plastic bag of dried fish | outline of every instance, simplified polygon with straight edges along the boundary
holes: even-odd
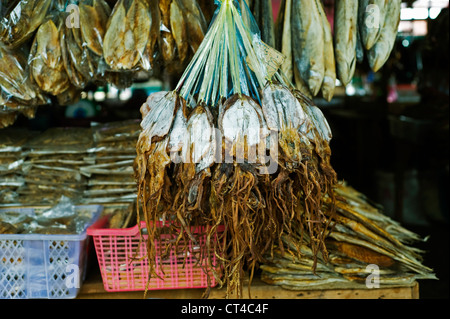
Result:
[[[244,2],[241,8],[239,1],[225,0],[216,2],[218,6],[210,28],[196,54],[186,69],[175,91],[153,93],[141,107],[142,129],[136,148],[135,174],[138,185],[138,199],[147,222],[158,220],[177,222],[179,228],[166,230],[181,240],[198,241],[191,231],[191,226],[206,225],[208,239],[203,248],[212,249],[222,256],[220,265],[225,274],[222,280],[212,264],[206,263],[220,284],[227,285],[227,296],[241,297],[244,272],[249,269],[251,279],[255,266],[263,260],[264,253],[272,250],[275,244],[281,242],[281,235],[292,236],[299,224],[304,233],[313,238],[309,245],[314,257],[326,254],[323,238],[329,223],[327,219],[334,211],[322,212],[322,197],[326,194],[333,200],[332,188],[336,180],[336,175],[330,164],[330,147],[331,131],[321,111],[308,99],[285,83],[277,71],[283,61],[281,54],[263,43],[255,20]],[[150,238],[157,238],[163,232],[153,224],[147,227]],[[150,260],[156,258],[156,248],[150,245],[148,253]],[[221,237],[217,230],[222,223],[225,227],[225,237]],[[213,242],[214,238],[223,239],[223,246]]]
[[[50,103],[48,96],[45,96],[38,86],[35,85],[30,74],[30,69],[27,63],[27,53],[26,48],[8,49],[0,44],[0,127],[6,127],[13,124],[20,113],[29,118],[34,117],[37,106]]]
[[[2,0],[0,8],[2,9],[0,19],[0,42],[11,48],[16,48],[20,46],[29,39],[44,20],[48,11],[52,7],[53,0],[30,0],[10,1]]]
[[[38,29],[31,48],[28,62],[31,67],[32,80],[45,92],[51,95],[56,96],[68,90],[70,86],[70,82],[64,66],[60,41],[61,30],[64,26],[63,15],[56,13],[47,18]]]
[[[103,41],[103,49],[98,53],[102,53],[108,67],[111,71],[126,71],[143,69],[150,70],[151,66],[147,52],[147,46],[151,47],[156,35],[150,31],[154,29],[153,25],[158,22],[152,18],[152,13],[150,9],[150,2],[145,0],[119,0],[115,5],[106,23]]]

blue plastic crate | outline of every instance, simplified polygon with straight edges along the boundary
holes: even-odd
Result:
[[[0,234],[0,299],[68,299],[76,297],[85,278],[89,245],[89,239],[86,230],[80,234],[72,235],[13,234]],[[83,210],[92,212],[92,218],[87,224],[85,229],[92,224],[100,217],[103,207],[98,205],[76,206],[77,211]],[[25,214],[30,213],[30,209],[8,209],[8,211],[18,211]]]

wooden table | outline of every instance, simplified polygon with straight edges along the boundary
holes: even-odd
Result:
[[[346,288],[319,290],[308,290],[294,291],[285,289],[278,286],[269,285],[263,282],[258,278],[254,278],[251,288],[251,298],[254,299],[419,299],[419,286],[417,282],[410,286],[368,289],[360,285]],[[107,292],[104,288],[100,274],[96,273],[88,277],[82,286],[77,297],[79,299],[144,299],[144,291],[128,292]],[[149,291],[146,298],[167,299],[201,299],[204,289],[178,289],[176,290],[167,290]],[[209,299],[225,299],[225,289],[212,288]],[[248,293],[247,286],[244,287],[244,299],[248,299]]]

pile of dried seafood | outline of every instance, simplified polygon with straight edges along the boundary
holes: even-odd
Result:
[[[138,202],[143,208],[148,230],[148,255],[153,276],[157,255],[165,252],[156,250],[153,242],[162,232],[172,234],[180,241],[189,239],[195,242],[204,234],[192,234],[191,226],[204,225],[208,239],[201,252],[194,252],[201,261],[211,249],[220,257],[219,265],[208,264],[219,283],[227,286],[227,295],[241,296],[243,275],[247,269],[252,275],[256,265],[264,260],[264,256],[282,243],[282,238],[289,238],[300,246],[306,237],[311,239],[308,243],[314,257],[327,255],[324,238],[334,211],[322,209],[324,196],[333,201],[333,187],[336,182],[336,175],[330,164],[331,152],[328,143],[332,134],[321,111],[299,92],[292,89],[268,72],[266,58],[256,25],[248,9],[244,4],[240,9],[237,1],[221,1],[210,29],[175,91],[153,93],[141,108],[142,118],[142,132],[137,143],[136,176],[138,183]],[[155,221],[169,221],[159,229]],[[226,226],[223,235],[217,231],[219,225]],[[300,239],[296,237],[299,231],[303,234]]]
[[[283,237],[283,246],[275,249],[273,255],[266,258],[271,261],[261,265],[262,273],[261,277],[264,282],[293,290],[344,288],[356,287],[366,287],[366,281],[369,280],[369,285],[378,284],[382,286],[404,286],[411,285],[418,279],[437,279],[432,270],[422,264],[422,251],[409,245],[422,239],[385,215],[362,194],[341,182],[335,187],[336,199],[336,211],[334,227],[326,236],[325,243],[329,254],[327,262],[320,256],[315,273],[312,272],[313,254],[307,245],[298,246],[290,239]],[[329,200],[325,200],[324,210],[330,209],[328,204]],[[376,270],[377,279],[371,279]],[[302,254],[301,258],[297,258],[298,253]]]
[[[92,125],[94,147],[89,150],[89,159],[93,164],[81,167],[81,173],[88,178],[87,187],[83,194],[82,203],[89,204],[136,202],[136,183],[134,177],[133,163],[136,156],[136,150],[135,146],[141,130],[138,120],[126,120]]]
[[[378,71],[385,63],[389,57],[394,45],[400,19],[401,0],[386,1],[352,0],[345,0],[335,1],[334,16],[334,26],[331,28],[320,0],[283,0],[276,23],[275,35],[277,42],[277,47],[286,57],[282,70],[288,79],[303,93],[309,97],[317,96],[321,92],[322,97],[329,101],[334,96],[336,77],[340,80],[343,85],[347,85],[351,80],[354,74],[357,62],[361,63],[366,55],[369,64],[374,72]]]

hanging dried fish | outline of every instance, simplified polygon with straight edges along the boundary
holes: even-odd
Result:
[[[159,46],[161,51],[162,57],[165,63],[170,63],[175,59],[176,51],[176,45],[170,27],[170,10],[171,0],[159,0],[159,6],[161,14],[161,33],[160,42]]]
[[[17,48],[30,38],[36,30],[44,21],[52,3],[52,0],[21,0],[8,3],[5,3],[5,8],[7,12],[0,22],[0,42],[11,48]]]
[[[186,22],[185,22],[182,9],[177,0],[172,0],[170,7],[170,24],[172,32],[173,37],[175,41],[177,47],[178,57],[181,63],[185,60],[188,52],[188,42]]]
[[[56,96],[68,89],[70,84],[69,79],[65,70],[60,42],[60,30],[63,26],[63,22],[60,16],[55,18],[56,23],[51,19],[49,19],[38,28],[30,53],[31,72],[34,80],[43,91]]]
[[[356,67],[357,56],[356,55],[358,36],[358,24],[357,20],[358,14],[358,0],[343,0],[335,2],[335,28],[334,26],[335,34],[334,41],[335,45],[336,67],[338,77],[345,87],[349,83],[353,77]]]
[[[87,84],[93,75],[90,68],[88,59],[89,59],[87,49],[86,47],[80,47],[74,37],[74,34],[72,28],[63,27],[60,31],[60,38],[61,52],[64,64],[65,70],[68,76],[71,83],[75,86],[79,88],[84,88]]]
[[[324,10],[320,0],[316,0],[317,7],[321,16],[324,35],[324,75],[321,92],[323,97],[329,102],[332,98],[334,94],[335,88],[336,79],[336,75],[335,54],[333,40],[333,36],[331,32],[331,28]]]
[[[271,0],[257,0],[249,1],[245,0],[253,15],[255,20],[259,27],[261,32],[261,37],[262,41],[271,46],[275,48],[275,27],[273,17],[273,13],[272,4]]]
[[[107,64],[112,71],[128,70],[132,70],[138,67],[140,60],[145,58],[144,55],[150,35],[151,17],[147,1],[141,0],[119,0],[114,7],[107,24],[107,30],[104,37],[103,50],[103,56]]]
[[[375,44],[371,47],[367,54],[368,58],[369,64],[373,71],[376,72],[383,66],[388,59],[394,47],[395,41],[397,35],[399,22],[400,22],[401,0],[393,0],[388,2],[386,6],[386,12],[381,33]]]
[[[189,43],[194,54],[197,51],[206,33],[208,25],[206,20],[200,7],[196,1],[188,0],[180,0],[185,10],[185,19],[187,26],[188,35]]]
[[[82,1],[80,3],[80,28],[82,37],[88,48],[98,56],[102,56],[103,52],[103,40],[105,35],[108,19],[111,14],[111,9],[107,3],[103,0]]]
[[[292,0],[283,0],[284,7],[283,4],[280,9],[280,15],[277,20],[282,28],[281,34],[279,36],[281,40],[281,44],[278,46],[286,58],[285,61],[281,67],[281,71],[282,71],[289,81],[293,82],[294,79],[293,68],[292,39],[291,23],[291,19],[286,17],[291,17],[292,7]]]
[[[358,20],[358,24],[360,29],[361,35],[361,39],[365,50],[370,50],[375,44],[378,40],[381,34],[384,32],[383,27],[384,22],[386,18],[386,14],[389,12],[388,5],[391,1],[387,0],[360,0],[359,5]]]
[[[294,56],[294,62],[299,70],[299,74],[307,85],[313,96],[317,95],[321,88],[324,76],[325,69],[324,52],[324,33],[322,20],[315,0],[293,0],[291,21],[292,35],[293,33],[292,41]]]

